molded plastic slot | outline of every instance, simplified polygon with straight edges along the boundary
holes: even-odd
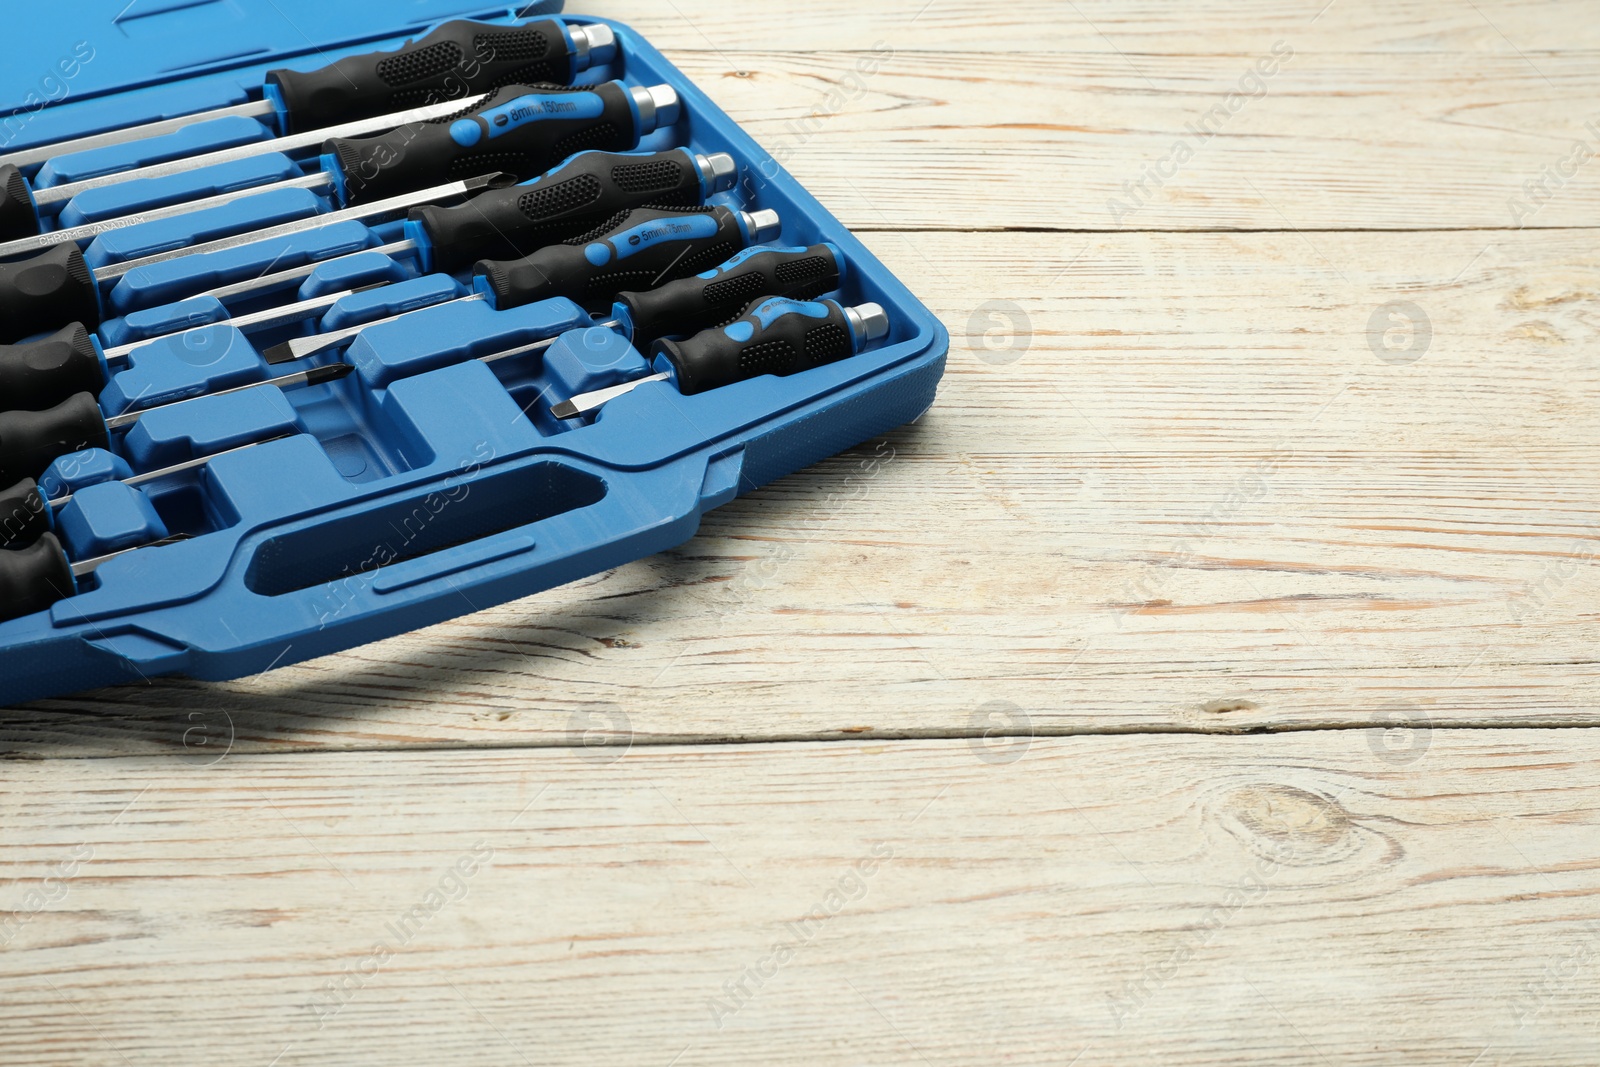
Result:
[[[184,534],[195,537],[229,528],[237,524],[240,518],[224,498],[204,492],[199,484],[190,484],[151,496],[156,511],[172,534]]]
[[[601,478],[558,463],[545,461],[468,481],[451,479],[427,493],[270,538],[257,548],[245,576],[246,587],[259,595],[274,597],[379,571],[386,567],[442,552],[596,504],[605,497],[607,489]]]

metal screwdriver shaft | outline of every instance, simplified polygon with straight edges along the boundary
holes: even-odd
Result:
[[[282,69],[267,72],[263,99],[91,134],[0,156],[0,164],[25,169],[61,156],[166,135],[200,123],[227,118],[274,119],[280,133],[289,134],[392,112],[394,96],[479,92],[512,81],[569,82],[572,75],[614,59],[616,50],[615,35],[605,24],[569,25],[552,18],[514,26],[456,20],[394,51],[354,55],[318,70],[304,72]],[[406,71],[408,60],[436,56],[445,51],[459,60],[442,68],[432,64],[421,77]]]
[[[180,216],[227,205],[265,192],[261,187],[248,187],[196,200],[145,210],[136,215],[88,223],[67,229],[53,231],[0,245],[0,256],[13,256],[66,244],[77,244],[101,235],[131,226]],[[319,173],[277,183],[272,189],[297,188],[317,191],[329,189],[335,184],[332,177]]]
[[[48,500],[38,483],[30,477],[0,492],[0,549],[12,549],[31,544],[44,535],[57,530],[57,516],[81,492],[103,482],[90,483]],[[275,436],[152,471],[108,481],[131,488],[141,488],[209,465],[221,458],[294,436],[290,433]]]
[[[311,231],[349,221],[370,221],[412,208],[468,196],[516,183],[513,175],[489,174],[464,181],[456,181],[344,210],[109,265],[91,269],[80,250],[70,245],[57,247],[26,260],[0,264],[0,344],[78,322],[89,328],[98,327],[106,310],[106,295],[120,278],[136,270],[184,257],[215,253]]]
[[[872,302],[849,308],[834,301],[803,302],[781,297],[754,300],[739,320],[723,329],[708,329],[683,342],[658,341],[652,351],[655,366],[667,369],[627,383],[579,395],[551,408],[554,418],[567,421],[593,411],[647,383],[671,381],[683,395],[694,395],[767,374],[786,376],[839,361],[862,352],[868,343],[887,337],[891,327],[884,307]]]
[[[83,192],[133,181],[159,178],[270,153],[287,153],[320,146],[329,139],[365,137],[415,123],[432,122],[481,103],[485,96],[481,94],[466,99],[445,101],[298,135],[257,142],[126,171],[118,172],[34,191],[33,200],[41,215],[52,216],[59,213],[59,207]],[[9,254],[9,246],[0,246],[0,254]]]
[[[721,206],[699,211],[642,208],[632,212],[609,233],[584,245],[555,245],[517,261],[478,264],[477,292],[437,306],[486,302],[495,310],[506,310],[559,295],[576,300],[593,299],[608,278],[627,279],[601,295],[608,301],[627,284],[637,283],[649,288],[700,269],[699,257],[715,253],[715,264],[737,249],[777,238],[783,222],[775,211],[736,212]],[[324,334],[293,338],[262,353],[268,364],[292,362],[338,347],[374,327],[391,324],[419,311],[412,312]]]
[[[137,423],[141,419],[155,412],[161,412],[193,401],[240,393],[255,389],[270,387],[312,386],[334,382],[343,379],[353,372],[354,367],[343,363],[336,363],[257,382],[215,391],[157,406],[105,418],[105,426],[108,431],[115,432]]]
[[[174,133],[193,125],[231,117],[252,118],[270,118],[279,110],[272,101],[264,99],[234,106],[217,108],[135,126],[93,134],[23,150],[0,157],[0,164],[25,169],[46,163],[50,159]]]

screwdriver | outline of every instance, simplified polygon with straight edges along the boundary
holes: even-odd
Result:
[[[485,92],[506,82],[569,84],[576,74],[616,58],[615,34],[604,24],[573,26],[556,19],[546,19],[514,27],[460,20],[445,23],[420,39],[408,40],[399,50],[351,56],[309,73],[285,69],[267,71],[261,100],[102,132],[32,148],[0,158],[0,164],[26,169],[56,157],[165,135],[195,124],[233,116],[274,120],[279,131],[286,135],[383,115],[412,105]]]
[[[305,279],[322,265],[365,255],[415,255],[422,271],[453,273],[491,255],[526,256],[547,245],[571,239],[636,206],[698,206],[717,193],[733,188],[738,167],[730,154],[697,155],[684,148],[654,153],[582,152],[530,183],[482,193],[461,206],[413,208],[402,240],[200,293],[224,302],[237,297],[282,288]]]
[[[743,212],[717,206],[706,208],[641,208],[628,212],[608,233],[549,246],[521,260],[479,262],[474,294],[435,307],[483,300],[497,310],[506,310],[551,297],[565,297],[586,306],[603,297],[607,302],[624,289],[647,288],[694,273],[708,263],[721,263],[740,249],[775,238],[781,230],[781,219],[774,211]],[[405,317],[395,317],[323,334],[290,339],[262,354],[269,365],[295,361],[337,347],[369,328]]]
[[[748,303],[745,294],[753,290],[778,295],[816,296],[839,287],[843,270],[842,254],[830,243],[805,248],[763,248],[748,250],[714,270],[649,291],[618,294],[610,320],[590,324],[583,328],[619,330],[641,352],[649,342],[668,335],[691,335],[707,328],[730,323]],[[476,359],[488,363],[543,351],[557,344],[559,335]],[[448,356],[435,360],[410,360],[406,374],[423,373],[449,363]]]
[[[281,188],[315,189],[348,206],[490,171],[510,171],[520,179],[532,178],[583,147],[619,151],[635,147],[642,136],[677,122],[682,104],[671,86],[633,87],[614,81],[589,88],[507,85],[472,101],[466,110],[458,100],[404,114],[404,122],[380,136],[359,137],[345,132],[359,127],[364,132],[379,119],[325,130],[320,173],[254,188],[259,193]],[[86,190],[162,177],[285,148],[288,139],[253,144],[30,192],[18,172],[0,172],[0,239],[0,256],[13,256],[56,244],[64,238],[43,231],[38,218]]]
[[[682,395],[693,395],[764,375],[787,376],[843,360],[863,351],[868,343],[887,337],[891,325],[884,309],[874,302],[848,308],[835,301],[804,302],[778,297],[755,300],[738,320],[726,327],[709,329],[686,341],[660,340],[652,347],[652,365],[657,373],[613,387],[581,394],[555,406],[550,413],[559,420],[573,420],[649,382],[672,382]]]
[[[640,204],[702,203],[709,196],[730,188],[737,172],[733,158],[725,154],[700,156],[681,148],[641,154],[584,152],[527,185],[485,191],[458,208],[428,207],[415,212],[406,226],[407,239],[353,255],[416,253],[424,270],[452,271],[470,264],[487,250],[507,246],[532,248],[589,230],[598,223]],[[97,391],[104,383],[92,351],[95,342],[74,332],[76,357],[59,350],[60,333],[43,341],[0,349],[0,396],[10,396],[11,406],[40,411],[81,390]],[[31,336],[56,324],[59,314],[27,315],[26,309],[79,311],[82,330],[98,325],[101,315],[97,289],[86,265],[75,270],[58,260],[46,278],[39,267],[25,286],[0,264],[0,314],[20,302],[26,311],[4,316],[7,327],[1,335]],[[301,282],[329,259],[214,290],[207,294],[221,303]],[[22,300],[22,287],[44,295],[35,305]],[[185,317],[192,326],[203,325],[203,309]],[[33,394],[24,404],[16,399],[30,390]],[[52,369],[71,364],[77,369]]]
[[[838,289],[844,280],[845,262],[839,249],[829,242],[807,247],[756,247],[745,250],[715,269],[644,291],[620,293],[612,310],[612,321],[631,342],[649,342],[671,335],[689,336],[709,327],[726,325],[739,316],[753,298],[780,296],[808,301]]]
[[[0,550],[0,622],[13,620],[45,610],[54,604],[82,592],[80,582],[109,562],[131,552],[170,545],[191,539],[188,535],[181,534],[77,563],[72,562],[54,534],[45,533],[27,548]]]
[[[54,186],[49,159],[164,135],[203,122],[232,117],[274,118],[283,136],[200,156],[152,161],[136,170],[140,178],[152,178],[261,154],[290,152],[319,145],[330,138],[362,136],[420,121],[445,118],[469,104],[467,99],[509,84],[570,84],[579,73],[616,58],[615,33],[606,25],[570,26],[551,18],[516,28],[455,20],[394,52],[352,56],[316,71],[269,70],[261,100],[41,146],[0,158],[0,183],[9,193],[0,203],[0,233],[8,237],[38,233],[38,215],[22,210],[31,200],[11,188],[27,168],[44,163],[35,202],[44,214],[51,215],[85,187],[79,182]],[[114,173],[92,175],[94,179],[117,178]]]
[[[74,491],[48,500],[34,478],[27,478],[0,493],[0,549],[20,548],[57,529],[55,516],[76,496]],[[157,470],[120,479],[120,484],[133,488],[138,488],[189,471],[205,467],[216,459],[285,438],[290,435],[279,435]]]
[[[26,260],[0,264],[0,342],[10,342],[77,321],[92,329],[105,319],[103,294],[116,280],[140,268],[184,257],[203,255],[356,220],[370,219],[426,204],[508,186],[516,181],[511,175],[488,174],[349,209],[196,245],[189,245],[143,258],[92,268],[79,248],[68,243]]]
[[[352,136],[403,128],[408,124],[444,119],[463,108],[462,101],[445,101],[377,119],[370,119],[311,134],[254,143],[67,184],[35,190],[15,166],[0,166],[0,240],[0,256],[9,256],[62,242],[65,236],[44,230],[43,220],[58,215],[68,201],[86,190],[134,181],[159,178],[193,169],[199,169],[271,152],[291,151],[323,144],[332,132]],[[481,95],[472,101],[482,103]]]
[[[44,411],[81,392],[98,394],[135,351],[164,339],[159,336],[107,349],[80,324],[73,324],[39,341],[17,346],[0,346],[0,402],[7,410]],[[378,285],[340,291],[211,324],[200,325],[167,336],[172,337],[195,334],[216,326],[231,327],[247,334],[317,317],[348,296],[382,287]]]
[[[346,363],[335,363],[259,382],[241,385],[117,415],[105,416],[92,393],[82,392],[45,411],[11,411],[0,413],[0,484],[13,484],[27,478],[37,478],[57,457],[88,449],[108,449],[112,434],[125,429],[153,412],[159,412],[204,398],[227,395],[265,387],[315,386],[339,381],[355,369]]]

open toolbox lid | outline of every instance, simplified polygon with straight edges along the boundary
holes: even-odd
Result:
[[[834,245],[844,255],[843,284],[832,296],[846,307],[874,301],[888,310],[892,333],[868,352],[789,377],[763,376],[692,396],[661,382],[626,394],[572,425],[551,418],[548,401],[648,374],[649,359],[570,301],[552,299],[507,312],[460,303],[366,332],[344,354],[358,373],[309,391],[266,388],[194,401],[144,419],[93,463],[116,468],[61,478],[85,513],[60,518],[74,560],[103,552],[147,517],[189,539],[116,557],[66,601],[0,625],[0,705],[170,674],[218,681],[332,653],[576,580],[682,543],[693,535],[705,510],[918,417],[933,403],[949,340],[938,320],[777,162],[644,39],[613,22],[619,58],[579,83],[670,84],[682,96],[682,118],[640,142],[639,149],[732,154],[741,180],[706,203],[781,215],[781,246]],[[560,0],[513,9],[451,0],[317,2],[308,0],[136,0],[92,29],[30,10],[6,44],[0,113],[11,112],[4,152],[259,98],[265,71],[282,65],[308,71],[350,54],[393,49],[451,17],[506,23],[560,11]],[[211,392],[272,377],[252,338],[222,326],[153,343],[101,396],[108,415],[155,382],[168,393]],[[267,443],[218,457],[175,486],[148,488],[150,503],[130,510],[96,483],[263,440]],[[216,209],[235,230],[267,224],[272,208],[247,200]],[[548,337],[555,344],[537,358],[487,366],[477,356]],[[84,41],[94,50],[60,89],[42,73]],[[107,342],[133,337],[160,309],[144,308],[102,326]],[[422,277],[415,267],[403,285],[447,287],[471,277]],[[399,222],[373,226],[369,244],[398,236]],[[340,253],[330,226],[324,255]]]

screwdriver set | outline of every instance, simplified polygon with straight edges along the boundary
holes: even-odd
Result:
[[[634,30],[599,18],[560,16],[558,2],[494,9],[458,0],[316,4],[308,0],[135,1],[99,36],[41,9],[23,15],[8,47],[39,64],[8,58],[0,83],[0,221],[0,706],[166,675],[222,681],[325,655],[549,589],[684,543],[707,510],[918,417],[933,403],[949,340],[934,316],[767,153]]]

